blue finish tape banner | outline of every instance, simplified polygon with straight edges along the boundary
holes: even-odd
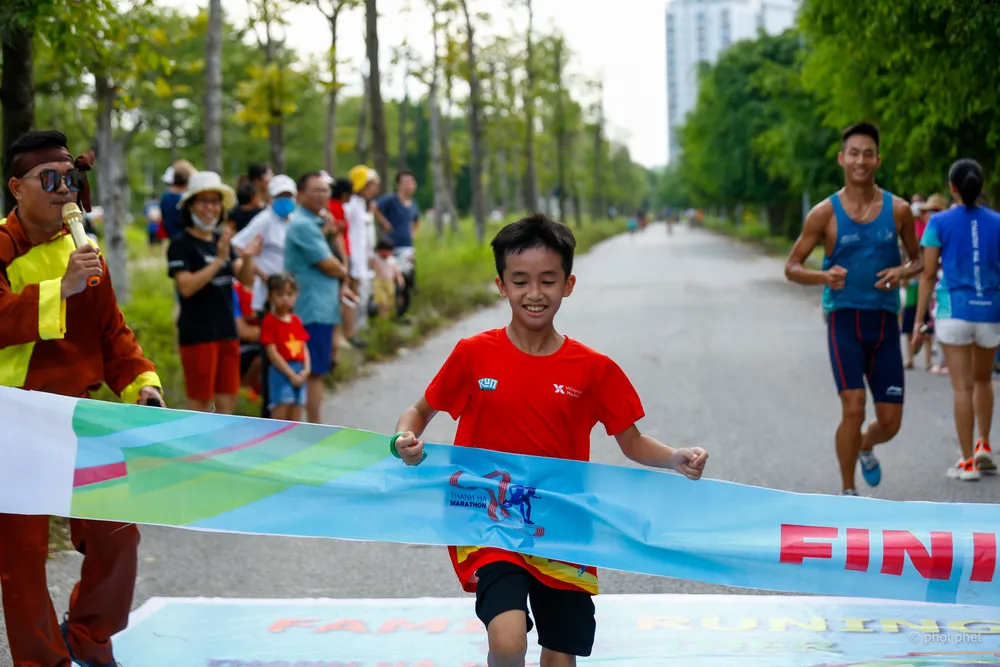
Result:
[[[1000,665],[1000,608],[816,597],[712,595],[608,595],[596,597],[597,633],[592,657],[577,659],[580,665],[596,664],[626,667],[944,667]],[[145,667],[485,667],[486,634],[469,599],[263,600],[153,598],[135,613],[129,628],[115,638],[116,653],[124,664],[141,664]],[[536,630],[529,637],[527,666],[539,667]]]
[[[649,470],[505,454],[468,448],[427,445],[428,458],[418,467],[408,467],[390,455],[387,435],[351,429],[81,400],[4,388],[0,392],[0,512],[54,515],[243,533],[440,545],[492,546],[602,568],[777,591],[1000,606],[1000,580],[997,575],[997,532],[1000,527],[1000,505],[903,502],[787,492],[706,479],[694,482],[679,475]]]

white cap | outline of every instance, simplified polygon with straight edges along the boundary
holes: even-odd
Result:
[[[293,195],[297,194],[297,187],[295,181],[287,175],[281,174],[273,177],[268,184],[268,194],[273,198],[285,193],[289,193]]]

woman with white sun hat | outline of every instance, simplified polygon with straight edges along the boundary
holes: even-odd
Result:
[[[180,300],[180,313],[177,324],[179,345],[189,409],[230,414],[234,412],[240,385],[240,345],[235,322],[233,287],[234,276],[246,286],[252,285],[254,274],[253,257],[260,252],[261,241],[250,244],[241,252],[229,244],[234,230],[221,224],[225,212],[234,206],[235,194],[215,172],[201,171],[192,175],[178,205],[183,233],[171,242],[168,252],[168,274],[175,281]]]

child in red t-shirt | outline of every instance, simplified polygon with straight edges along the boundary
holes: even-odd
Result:
[[[419,464],[424,455],[421,434],[436,413],[443,410],[459,422],[455,445],[505,452],[586,461],[590,459],[590,433],[599,421],[614,436],[626,457],[647,466],[672,469],[695,481],[701,477],[709,454],[699,448],[674,449],[639,431],[635,423],[645,415],[638,395],[621,368],[609,358],[556,331],[552,322],[564,298],[572,294],[576,279],[572,274],[575,240],[569,227],[536,214],[503,228],[492,241],[497,273],[496,284],[511,306],[512,318],[508,326],[461,339],[420,400],[399,418],[391,450],[409,465]],[[464,590],[476,593],[476,613],[488,630],[490,665],[523,667],[527,648],[526,636],[533,626],[527,607],[528,598],[537,623],[544,666],[575,666],[575,656],[590,656],[596,628],[592,595],[599,593],[596,568],[492,548],[451,546],[448,553]],[[511,488],[511,500],[522,504],[524,525],[531,526],[530,501],[534,488]]]
[[[268,369],[268,394],[270,401],[269,407],[273,418],[283,420],[300,421],[302,407],[306,402],[306,384],[310,371],[310,358],[307,344],[309,336],[299,317],[292,312],[297,296],[297,282],[289,273],[273,274],[268,281],[268,296],[272,309],[264,317],[261,324],[260,343],[265,347],[270,365]]]

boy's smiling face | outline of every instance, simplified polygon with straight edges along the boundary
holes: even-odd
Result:
[[[550,328],[563,298],[570,296],[575,285],[575,275],[566,276],[561,257],[557,252],[544,247],[538,247],[507,255],[505,259],[506,264],[503,276],[497,277],[496,282],[502,296],[509,301],[514,321],[527,330],[538,331]]]

